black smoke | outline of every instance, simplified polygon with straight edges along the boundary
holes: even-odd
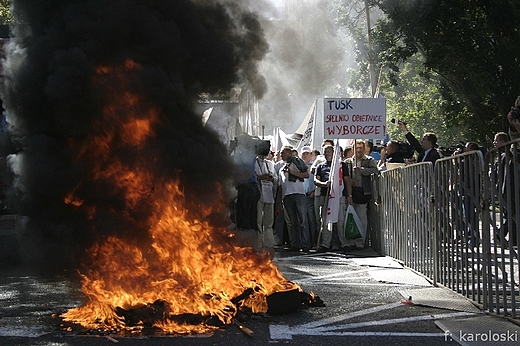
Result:
[[[88,174],[91,163],[79,154],[79,145],[94,134],[100,136],[113,125],[103,122],[102,109],[110,100],[109,90],[120,81],[109,76],[93,83],[93,77],[100,66],[123,66],[129,59],[140,66],[131,71],[125,86],[130,93],[145,96],[135,106],[138,110],[159,109],[160,121],[154,128],[155,137],[140,148],[119,147],[121,141],[116,138],[112,141],[120,160],[129,166],[146,165],[152,168],[155,176],[179,177],[189,202],[217,202],[215,191],[233,175],[233,169],[225,148],[215,133],[202,125],[200,115],[194,113],[192,106],[200,92],[214,93],[225,91],[236,85],[246,85],[260,98],[266,91],[265,81],[257,70],[257,63],[262,60],[268,49],[258,18],[251,12],[239,6],[240,2],[226,1],[152,0],[48,0],[44,1],[12,0],[12,9],[16,24],[11,27],[13,37],[6,52],[7,57],[3,65],[4,81],[2,96],[9,126],[8,160],[14,172],[10,198],[16,209],[27,221],[23,238],[24,258],[60,268],[74,263],[84,249],[100,238],[115,234],[131,239],[135,242],[146,241],[146,225],[139,224],[154,208],[145,198],[159,188],[152,179],[142,190],[142,197],[131,209],[125,204],[121,190],[92,179]],[[94,217],[63,201],[71,190],[85,202],[99,207]]]

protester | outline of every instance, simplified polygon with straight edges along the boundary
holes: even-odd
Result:
[[[365,142],[361,140],[357,140],[355,144],[355,155],[351,158],[347,160],[347,177],[348,183],[344,186],[351,186],[352,192],[347,194],[346,203],[353,206],[360,219],[363,229],[362,233],[363,237],[358,239],[346,239],[343,231],[338,232],[344,251],[348,251],[352,248],[360,249],[364,248],[368,222],[367,217],[367,204],[372,196],[372,190],[371,175],[378,173],[377,163],[372,157],[365,155]],[[341,222],[338,219],[338,224]]]
[[[310,239],[309,230],[307,224],[306,197],[303,183],[304,179],[309,177],[307,166],[301,159],[292,155],[293,147],[287,146],[282,149],[281,157],[285,161],[285,165],[279,170],[280,183],[282,190],[284,209],[288,215],[290,222],[291,246],[288,251],[302,251],[307,254],[310,249]]]
[[[520,158],[513,155],[515,147],[511,145],[511,148],[504,148],[495,164],[496,175],[501,174],[501,176],[497,176],[497,191],[499,194],[500,210],[502,218],[502,235],[497,232],[495,239],[500,242],[509,234],[509,245],[516,246],[518,242],[517,225],[517,219],[515,193],[516,186],[515,181],[515,168],[520,167]],[[517,136],[520,131],[520,101],[520,95],[515,104],[507,116],[510,123],[509,133],[511,134],[512,139],[516,139],[512,136]],[[500,132],[495,134],[494,147],[500,147],[505,145],[508,139],[506,133]],[[516,172],[517,176],[520,176],[520,172]],[[512,152],[507,153],[506,150],[511,150]],[[515,160],[517,161],[515,166]]]
[[[237,146],[235,152],[234,158],[237,168],[236,180],[235,184],[237,191],[235,218],[236,229],[245,231],[254,230],[258,231],[257,226],[257,204],[260,197],[260,191],[258,187],[255,171],[256,152],[255,145],[255,140],[249,136],[244,134],[239,137]]]
[[[377,162],[380,160],[381,156],[382,155],[378,152],[374,151],[374,142],[373,144],[372,140],[366,140],[365,143],[365,155],[373,157],[376,161]]]
[[[273,227],[274,239],[274,244],[273,248],[279,248],[283,247],[287,244],[291,243],[289,234],[288,229],[290,229],[290,221],[287,215],[284,210],[283,205],[283,200],[282,189],[278,188],[276,191],[274,209],[274,215],[275,219]],[[274,166],[278,179],[278,186],[280,182],[279,171],[285,164],[281,157],[281,149],[275,154],[276,160]]]
[[[316,216],[314,208],[314,198],[316,187],[314,181],[314,175],[311,173],[309,173],[309,177],[304,179],[304,184],[305,192],[307,203],[307,217],[308,225],[310,236],[311,248],[316,248],[317,244],[318,232]],[[310,146],[303,146],[300,152],[301,157],[307,165],[309,172],[310,172],[313,162],[315,159],[315,153]]]
[[[410,131],[408,131],[406,124],[399,120],[398,124],[405,133],[405,137],[418,153],[419,155],[417,159],[417,163],[424,162],[431,162],[434,166],[436,161],[440,158],[440,155],[436,149],[437,141],[437,137],[434,133],[430,132],[425,133],[422,138],[421,142],[418,141]]]
[[[321,208],[320,203],[322,202],[320,196],[321,192],[321,188],[316,188],[314,196],[315,200],[314,202],[315,214],[315,219],[317,220],[318,234],[320,229],[321,221]],[[318,153],[311,167],[310,173],[315,177],[315,173],[317,166],[321,163],[326,161],[324,154],[320,154]],[[334,146],[334,140],[330,139],[323,139],[321,147],[323,153],[323,151],[325,146],[329,145],[330,146]]]
[[[515,102],[515,106],[510,108],[511,109],[507,116],[508,121],[510,125],[509,128],[509,135],[511,139],[512,140],[516,140],[514,139],[520,138],[520,97],[519,95]]]
[[[344,161],[350,158],[354,155],[354,151],[352,146],[347,146],[343,151],[343,155]]]
[[[479,246],[480,242],[479,226],[477,204],[479,203],[479,199],[474,197],[471,192],[476,190],[476,186],[477,182],[473,179],[468,179],[469,175],[468,168],[465,164],[461,164],[459,173],[464,182],[464,189],[471,193],[464,193],[460,196],[462,204],[462,214],[464,219],[467,224],[466,231],[467,232],[466,236],[468,244],[475,246]],[[463,152],[465,153],[475,151],[480,156],[482,164],[484,159],[477,143],[471,142],[467,142],[464,147]],[[462,159],[462,162],[467,159]]]
[[[277,174],[275,170],[274,163],[266,158],[267,156],[261,153],[256,157],[255,172],[259,184],[260,196],[257,205],[257,223],[260,234],[260,239],[261,247],[271,248],[274,244],[273,226],[274,222],[274,207],[276,191],[278,180]]]
[[[493,142],[493,146],[496,148],[500,147],[504,145],[509,141],[509,137],[507,133],[503,132],[499,132],[495,134]]]
[[[316,186],[320,191],[319,196],[315,196],[315,206],[320,211],[317,215],[317,223],[319,226],[321,237],[321,241],[317,250],[319,252],[331,251],[332,230],[327,227],[325,216],[327,207],[326,204],[331,184],[330,173],[332,165],[332,160],[334,152],[334,147],[331,145],[326,145],[323,149],[325,161],[320,163],[316,168],[314,176],[314,182]]]
[[[314,172],[317,166],[321,163],[325,161],[325,156],[322,154],[318,154],[311,167],[311,173],[315,173]],[[328,145],[332,146],[332,148],[335,144],[334,145],[334,140],[330,139],[324,139],[321,146],[323,152],[324,147]],[[317,192],[319,196],[319,188]]]
[[[386,146],[381,149],[381,157],[378,163],[378,167],[380,170],[384,170],[388,169],[387,163],[393,164],[395,163],[400,164],[400,163],[404,164],[406,162],[400,152],[400,146],[399,142],[391,140],[393,141],[388,142]]]

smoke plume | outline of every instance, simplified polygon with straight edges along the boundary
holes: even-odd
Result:
[[[55,264],[62,267],[96,240],[114,234],[137,242],[146,241],[146,226],[140,223],[154,207],[146,198],[158,188],[155,183],[157,177],[177,177],[185,191],[187,200],[194,205],[203,200],[210,203],[218,198],[214,192],[232,175],[232,165],[217,135],[202,125],[200,115],[193,114],[192,105],[199,93],[224,91],[238,84],[247,84],[260,99],[266,92],[266,82],[258,72],[257,64],[269,50],[258,19],[252,11],[241,8],[239,1],[137,0],[47,0],[41,1],[13,0],[12,5],[17,24],[12,27],[13,39],[9,45],[3,66],[5,79],[2,95],[9,125],[10,143],[9,162],[14,173],[11,196],[18,212],[28,219],[23,240],[26,258],[46,265]],[[117,156],[117,163],[137,170],[145,166],[154,174],[146,178],[146,183],[136,187],[132,204],[118,186],[109,183],[109,178],[94,179],[93,165],[102,171],[115,163],[108,159],[93,155],[84,146],[93,138],[102,139],[107,151]],[[126,139],[119,135],[118,127],[102,114],[116,103],[121,109],[136,113],[140,121],[150,125],[149,133],[153,134],[137,146],[126,145]],[[124,122],[128,114],[120,110],[112,114],[114,120]],[[76,208],[77,202],[97,206],[95,212]],[[150,113],[157,114],[157,120],[149,120]],[[75,199],[66,202],[72,191]]]
[[[268,135],[272,127],[281,127],[285,132],[290,133],[295,130],[302,121],[316,98],[327,97],[350,97],[354,96],[345,92],[349,80],[347,72],[347,68],[355,66],[352,43],[346,35],[333,21],[334,14],[331,1],[317,0],[300,2],[285,2],[285,7],[279,8],[278,19],[267,22],[264,28],[270,45],[270,50],[262,64],[261,72],[265,77],[269,86],[266,95],[259,103],[262,124],[265,124]]]

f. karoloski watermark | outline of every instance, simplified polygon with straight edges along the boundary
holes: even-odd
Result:
[[[462,330],[456,331],[452,331],[446,330],[444,334],[444,341],[450,341],[456,339],[460,341],[469,342],[512,342],[518,342],[519,338],[519,334],[518,331],[511,331],[509,330],[498,332],[490,330],[483,332],[467,332]]]

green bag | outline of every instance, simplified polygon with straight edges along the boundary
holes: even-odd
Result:
[[[344,231],[345,239],[357,239],[362,238],[361,229],[361,223],[359,218],[352,205],[349,205],[346,214],[345,220]]]

